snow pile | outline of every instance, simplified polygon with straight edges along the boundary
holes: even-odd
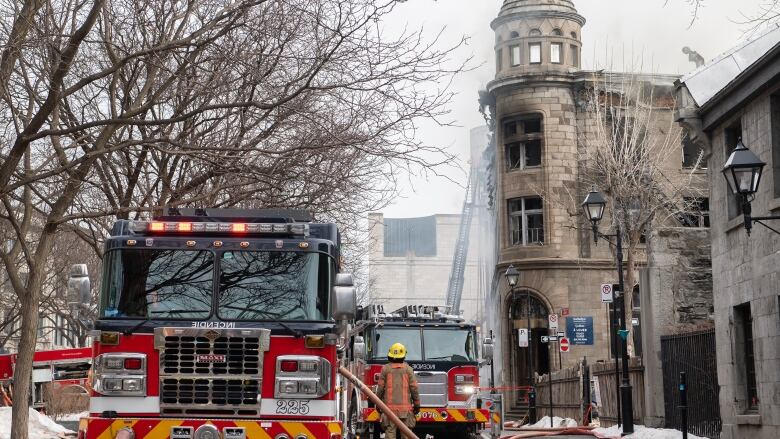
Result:
[[[61,415],[61,416],[57,418],[57,422],[68,421],[72,422],[76,422],[80,420],[82,418],[90,416],[88,411],[83,411],[85,412],[67,414]]]
[[[647,428],[641,425],[634,425],[634,433],[623,437],[627,439],[682,439],[682,434],[679,430]],[[603,437],[620,438],[621,432],[621,428],[616,425],[609,428],[598,428],[593,431]],[[689,439],[707,439],[693,435],[689,433],[688,436]]]
[[[578,426],[578,423],[574,419],[566,418],[562,418],[555,416],[553,418],[552,427],[558,428],[559,427],[568,427],[573,428]],[[550,422],[549,416],[544,416],[543,418],[534,424],[530,425],[529,428],[547,428],[551,427]]]
[[[58,424],[48,417],[31,408],[29,410],[29,424],[28,422],[29,437],[37,439],[50,439],[59,437],[59,433],[70,433],[71,431]],[[0,439],[10,439],[11,423],[11,407],[0,407]]]

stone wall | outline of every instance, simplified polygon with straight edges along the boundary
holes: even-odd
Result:
[[[750,237],[746,233],[741,215],[729,218],[728,211],[729,196],[725,179],[717,172],[712,172],[711,179],[712,244],[716,338],[721,410],[723,422],[723,438],[774,439],[780,437],[780,309],[780,236],[756,223]],[[764,170],[759,190],[752,204],[753,216],[780,215],[780,198],[773,194],[773,180],[780,177],[780,173],[773,173],[773,142],[780,147],[780,139],[772,139],[772,126],[780,122],[771,120],[770,101],[771,94],[780,94],[780,85],[775,85],[755,98],[744,108],[733,112],[730,118],[718,126],[710,135],[712,154],[710,158],[710,169],[720,169],[734,146],[727,144],[725,129],[741,123],[743,143],[762,160],[769,164]],[[746,390],[745,357],[737,347],[741,344],[735,307],[748,305],[751,312],[755,369],[759,403],[757,410],[748,409]],[[778,224],[769,222],[775,228]]]
[[[661,228],[652,232],[648,240],[648,266],[640,274],[640,293],[643,358],[645,366],[645,401],[646,413],[645,422],[650,426],[664,426],[663,373],[661,359],[661,336],[685,332],[712,326],[714,321],[710,237],[710,231],[706,228]]]

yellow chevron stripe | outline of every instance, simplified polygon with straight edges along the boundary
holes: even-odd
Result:
[[[328,429],[331,434],[341,434],[342,432],[341,424],[337,423],[329,423],[328,425]]]
[[[292,437],[296,437],[297,435],[304,434],[308,437],[314,438],[316,436],[306,428],[303,423],[293,422],[288,423],[281,423],[281,425]]]
[[[167,420],[165,421],[160,421],[144,436],[144,439],[168,439],[170,433],[171,427],[183,425],[183,420]]]
[[[116,420],[105,430],[99,435],[97,439],[114,439],[116,433],[124,427],[132,427],[138,420]]]
[[[366,421],[370,422],[374,422],[379,420],[380,418],[379,412],[375,410],[369,414],[366,418]]]
[[[501,423],[501,419],[499,414],[495,413],[494,413],[492,417],[494,423],[498,423],[499,424]]]
[[[486,416],[479,410],[474,410],[475,418],[477,421],[482,422],[487,422],[488,420]]]
[[[448,409],[447,411],[448,415],[454,419],[459,422],[465,422],[466,420],[465,416],[459,411],[461,410],[453,409]]]
[[[271,436],[259,425],[259,421],[255,422],[249,421],[235,421],[236,426],[245,428],[246,436],[247,439],[271,439]]]

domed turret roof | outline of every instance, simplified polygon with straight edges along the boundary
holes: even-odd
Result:
[[[529,12],[551,11],[562,12],[577,13],[575,6],[571,0],[504,0],[499,16],[518,13]]]
[[[579,15],[572,0],[505,0],[498,15],[490,25],[494,30],[498,24],[514,21],[519,18],[541,17],[557,17],[569,19],[576,21],[582,26],[586,22],[583,16]]]

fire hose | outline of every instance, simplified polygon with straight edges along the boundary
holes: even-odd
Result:
[[[385,415],[386,415],[389,420],[398,427],[398,428],[407,439],[419,439],[406,424],[381,401],[372,390],[351,373],[343,366],[339,366],[339,373],[346,378],[356,386],[375,404],[377,409]]]

